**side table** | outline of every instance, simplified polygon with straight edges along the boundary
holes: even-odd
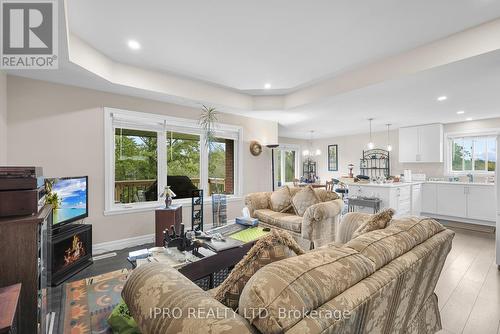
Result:
[[[356,206],[361,207],[368,207],[373,209],[374,214],[379,212],[380,210],[380,206],[382,202],[380,199],[376,198],[369,199],[365,198],[349,198],[348,201],[348,212],[354,212]]]
[[[7,287],[0,288],[0,334],[5,334],[3,333],[13,334],[17,333],[18,323],[18,317],[19,301],[21,289],[21,282]]]
[[[155,247],[163,247],[163,232],[166,228],[170,230],[171,226],[174,226],[178,234],[180,232],[180,228],[182,221],[182,205],[173,205],[168,208],[160,208],[155,211]]]

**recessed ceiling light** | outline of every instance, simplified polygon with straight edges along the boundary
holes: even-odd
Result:
[[[465,119],[467,120],[465,121],[470,121],[474,120],[470,117]]]
[[[129,40],[127,44],[128,44],[129,48],[133,50],[139,50],[141,47],[140,43],[138,41],[134,40]]]
[[[437,98],[437,101],[441,101],[439,102],[447,100],[447,96],[441,96]]]
[[[461,110],[456,112],[456,113],[460,115],[465,113],[465,111]]]
[[[271,88],[271,84],[270,83],[266,83],[264,86],[265,89],[270,89]]]

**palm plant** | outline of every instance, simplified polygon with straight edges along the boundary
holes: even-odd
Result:
[[[54,209],[58,209],[60,207],[61,201],[57,193],[53,192],[52,191],[54,181],[52,180],[47,179],[45,180],[46,198],[46,203],[47,203],[52,205]]]
[[[217,117],[219,112],[213,107],[208,107],[203,104],[202,111],[200,117],[199,123],[201,127],[205,133],[205,145],[207,148],[211,148],[212,143],[215,142],[215,132],[216,122],[218,121]]]

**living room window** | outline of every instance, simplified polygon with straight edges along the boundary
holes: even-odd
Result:
[[[158,137],[157,132],[122,128],[115,128],[115,169],[114,203],[123,203],[154,202],[158,200],[158,181],[157,177],[158,165],[157,142]]]
[[[183,119],[160,115],[105,108],[105,176],[106,180],[105,197],[105,213],[109,214],[127,211],[138,211],[154,208],[163,204],[163,199],[159,196],[163,191],[165,185],[169,185],[176,195],[174,202],[189,203],[193,189],[204,189],[206,198],[215,193],[222,193],[230,195],[240,195],[241,188],[238,177],[241,173],[239,156],[242,132],[242,128],[229,125],[219,124],[215,133],[216,137],[209,147],[204,146],[206,136],[196,120]]]
[[[496,136],[492,135],[482,135],[478,136],[457,136],[449,138],[449,147],[448,160],[449,170],[451,174],[470,173],[494,173],[495,171],[497,158],[496,149]]]
[[[217,193],[234,194],[234,139],[216,138],[211,144],[210,143],[208,161],[208,184],[209,194]]]
[[[167,131],[166,137],[167,143],[167,184],[171,186],[172,191],[176,194],[176,199],[190,198],[192,189],[199,189],[202,185],[200,182],[200,135],[185,133],[171,131]]]

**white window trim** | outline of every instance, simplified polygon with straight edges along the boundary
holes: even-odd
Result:
[[[498,137],[500,134],[500,129],[494,128],[481,131],[475,130],[471,130],[460,132],[451,132],[445,134],[446,141],[445,142],[445,168],[447,175],[456,176],[461,176],[469,174],[477,175],[490,176],[495,175],[496,171],[452,171],[452,140],[456,138],[469,137],[487,137],[489,136],[497,138],[497,152],[499,143]],[[497,164],[498,162],[498,155],[497,157]]]
[[[184,131],[195,134],[200,135],[200,143],[204,143],[204,135],[197,120],[181,118],[157,114],[132,111],[120,109],[104,107],[104,146],[105,204],[104,215],[151,211],[165,205],[162,198],[153,202],[118,204],[114,203],[115,162],[114,131],[115,126],[112,118],[117,118],[122,125],[132,128],[158,132],[158,190],[160,194],[167,183],[166,136],[166,131]],[[218,123],[216,132],[219,137],[236,140],[234,156],[234,195],[228,196],[228,202],[240,201],[242,197],[242,188],[243,162],[242,158],[243,146],[243,127]],[[200,179],[203,184],[203,189],[208,189],[208,153],[204,144],[200,146]],[[191,199],[173,200],[175,204],[191,205]],[[208,204],[212,201],[210,196],[205,196],[204,202]],[[207,156],[207,161],[203,161],[203,156]],[[161,141],[166,145],[160,145]],[[166,171],[160,174],[162,170]]]

